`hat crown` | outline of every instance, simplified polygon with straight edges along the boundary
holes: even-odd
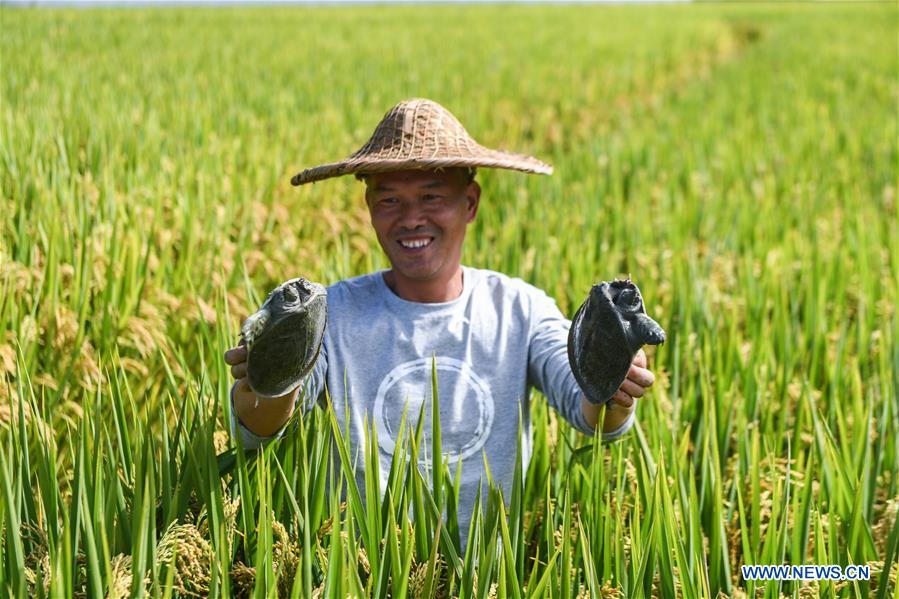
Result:
[[[400,102],[388,111],[376,127],[370,139],[358,150],[344,160],[307,169],[295,175],[291,180],[295,186],[345,174],[353,174],[357,177],[369,174],[409,169],[440,169],[456,167],[476,168],[480,167],[509,169],[533,173],[552,174],[552,166],[533,157],[484,147],[475,141],[456,118],[445,108],[432,100],[416,98]]]
[[[422,98],[415,98],[400,102],[388,111],[379,123],[368,142],[350,156],[350,160],[375,154],[384,159],[399,159],[409,157],[427,158],[440,155],[448,151],[454,154],[471,151],[481,146],[468,133],[456,117],[445,108],[434,101]]]

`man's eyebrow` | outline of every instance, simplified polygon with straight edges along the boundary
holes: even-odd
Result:
[[[441,188],[447,185],[446,183],[438,179],[435,179],[421,186],[421,188],[428,189]],[[374,188],[374,192],[378,193],[383,192],[389,192],[394,190],[394,188],[389,186],[382,183],[378,183]]]

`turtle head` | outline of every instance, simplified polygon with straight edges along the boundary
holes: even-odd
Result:
[[[628,279],[624,280],[617,279],[611,282],[603,282],[592,287],[588,299],[588,310],[601,307],[610,308],[624,316],[640,314],[645,312],[641,295],[637,286]]]
[[[303,278],[295,278],[281,285],[276,291],[279,296],[280,303],[285,306],[291,305],[304,304],[309,301],[316,291],[310,283]]]
[[[263,306],[280,313],[286,312],[291,313],[299,311],[303,309],[325,291],[319,284],[312,283],[301,277],[290,280],[277,287],[270,295]]]
[[[642,297],[639,290],[635,284],[629,278],[624,280],[617,279],[609,283],[603,283],[607,288],[606,292],[610,301],[623,316],[641,314],[645,313]]]
[[[626,335],[631,348],[635,352],[644,344],[657,345],[665,341],[665,332],[660,325],[647,315],[639,288],[628,278],[624,280],[617,279],[609,284],[609,292],[610,300],[625,325]]]

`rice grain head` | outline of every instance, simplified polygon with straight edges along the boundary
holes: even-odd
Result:
[[[157,565],[159,569],[174,567],[173,588],[183,595],[198,597],[206,597],[209,593],[211,562],[213,553],[210,544],[204,539],[194,524],[179,524],[173,520],[157,546]]]

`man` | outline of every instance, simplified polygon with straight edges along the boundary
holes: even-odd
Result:
[[[432,364],[436,364],[443,449],[452,463],[463,462],[459,510],[460,530],[467,532],[475,495],[484,474],[481,452],[486,453],[493,478],[508,492],[513,479],[519,408],[524,418],[523,459],[530,460],[529,388],[542,390],[550,405],[582,433],[592,434],[599,421],[600,407],[586,400],[571,371],[567,353],[568,321],[547,294],[517,278],[461,265],[461,251],[467,227],[476,217],[482,189],[474,179],[475,167],[494,167],[549,174],[552,168],[533,158],[487,149],[476,143],[450,113],[432,101],[412,100],[398,104],[383,119],[369,142],[345,161],[307,170],[292,178],[295,185],[343,174],[354,174],[366,184],[365,198],[378,241],[390,261],[391,269],[338,282],[328,288],[328,323],[320,357],[305,385],[308,409],[327,385],[341,427],[349,426],[353,452],[362,446],[364,418],[377,425],[383,492],[403,409],[416,416],[422,403],[430,401]],[[247,384],[245,347],[229,348],[224,357],[237,381],[232,390],[233,411],[245,445],[253,448],[275,436],[293,412],[300,388],[280,398],[258,400]],[[654,381],[642,349],[636,356],[625,381],[607,407],[602,427],[604,441],[618,438],[633,425],[636,398],[642,397]]]

